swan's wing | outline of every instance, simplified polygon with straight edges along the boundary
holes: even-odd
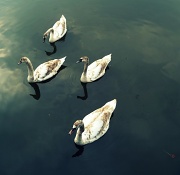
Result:
[[[101,63],[101,59],[99,59],[91,63],[88,67],[89,70],[93,70],[94,69]]]
[[[111,115],[110,112],[104,112],[100,113],[98,117],[93,121],[86,126],[85,127],[85,132],[84,130],[82,138],[83,136],[87,141],[92,142],[98,139],[104,135],[107,131],[109,127],[109,120],[110,122],[109,118],[110,118],[109,116]]]
[[[92,112],[91,113],[84,117],[83,121],[85,129],[83,133],[82,134],[82,140],[83,140],[85,144],[90,143],[98,139],[104,135],[107,131],[109,127],[109,124],[111,116],[113,112],[116,107],[116,104],[117,100],[115,99],[106,103],[105,105],[98,109]]]
[[[94,122],[94,121],[99,119],[97,118],[102,118],[104,116],[105,118],[109,117],[110,120],[111,115],[115,109],[116,107],[117,100],[115,99],[113,100],[112,100],[108,102],[101,107],[95,110],[84,117],[83,120],[84,125],[86,126],[90,123]],[[108,113],[109,113],[109,116],[105,115]]]
[[[100,60],[97,60],[88,66],[87,75],[92,81],[93,81],[99,78],[104,75],[105,71],[105,70],[107,66],[106,61],[105,63],[102,59],[98,59]]]
[[[60,21],[56,21],[52,28],[55,29],[58,27],[59,27],[60,23],[61,25]]]
[[[104,106],[100,108],[95,110],[89,114],[87,115],[83,118],[83,122],[86,128],[90,123],[95,123],[93,122],[97,121],[102,118],[103,114],[103,113],[108,112],[104,110]]]
[[[97,109],[84,117],[83,120],[83,121],[85,125],[85,126],[94,121],[95,119],[96,121],[96,118],[100,115],[102,111],[101,110],[103,109],[100,108],[98,109]]]
[[[35,79],[36,80],[43,81],[41,80],[46,80],[50,78],[55,75],[60,67],[61,66],[60,61],[59,59],[53,59],[55,60],[51,60],[47,62],[43,63],[37,67],[34,73]]]
[[[111,60],[111,55],[113,54],[108,54],[110,55],[107,55],[102,58],[95,61],[88,66],[88,69],[91,70],[96,68],[97,66],[102,65],[102,67],[106,68],[109,63]]]
[[[64,35],[67,31],[66,20],[64,16],[62,14],[62,16],[59,21],[56,22],[53,26],[54,32],[56,32],[59,38],[63,37]]]

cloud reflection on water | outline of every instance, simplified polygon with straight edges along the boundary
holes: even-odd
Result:
[[[0,50],[0,58],[4,58],[10,55],[11,53],[11,49],[10,51],[11,46],[10,48],[11,44],[11,43],[9,39],[5,37],[5,34],[4,36],[1,32],[0,35],[0,41],[2,44]]]
[[[23,81],[21,77],[21,71],[18,69],[13,70],[6,68],[8,67],[3,66],[3,68],[1,65],[0,70],[1,79],[0,84],[0,101],[1,105],[0,108],[1,110],[5,110],[11,102],[15,100],[15,101],[20,98],[22,98],[22,92],[27,91],[27,87],[22,83]],[[16,107],[17,109],[17,106]]]
[[[162,72],[166,77],[167,77],[179,83],[180,83],[180,77],[179,79],[180,71],[180,62],[178,59],[177,61],[173,61],[166,64],[165,65],[164,67],[163,65]]]

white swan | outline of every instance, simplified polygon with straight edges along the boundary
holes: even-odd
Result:
[[[80,81],[84,83],[91,82],[92,82],[98,79],[104,75],[105,74],[105,70],[111,60],[111,54],[105,56],[101,59],[99,59],[95,61],[89,65],[89,58],[86,56],[81,57],[79,61],[78,61],[75,63],[84,62],[84,69],[81,76]]]
[[[66,34],[67,30],[66,17],[65,19],[64,15],[62,15],[59,21],[56,22],[53,26],[53,27],[49,29],[45,32],[43,36],[44,41],[45,43],[45,39],[49,36],[50,33],[49,42],[52,43],[53,43],[60,39]]]
[[[29,83],[37,82],[41,82],[46,80],[52,77],[56,74],[57,74],[58,71],[61,66],[64,62],[66,57],[64,57],[60,59],[56,59],[45,62],[41,64],[40,64],[34,71],[33,66],[29,58],[25,57],[22,57],[19,62],[18,64],[24,63],[23,62],[27,64],[28,71],[28,75],[27,79]]]
[[[109,127],[109,124],[111,116],[116,107],[117,100],[115,99],[113,100],[108,102],[103,106],[101,108],[97,109],[89,114],[82,119],[84,120],[78,120],[74,123],[72,128],[69,133],[71,135],[74,130],[77,129],[77,131],[74,141],[77,145],[83,145],[94,142],[95,141],[104,135],[107,131]]]

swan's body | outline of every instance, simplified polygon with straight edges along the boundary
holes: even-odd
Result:
[[[40,82],[44,81],[52,77],[57,74],[58,71],[61,66],[64,62],[66,57],[64,57],[60,59],[56,59],[45,62],[41,64],[40,64],[34,71],[33,66],[29,58],[25,57],[22,57],[19,62],[18,64],[24,63],[23,62],[27,64],[28,71],[28,75],[27,79],[29,83]]]
[[[70,135],[76,128],[77,130],[77,132],[74,141],[77,145],[83,145],[94,142],[105,134],[109,128],[109,125],[110,119],[114,110],[115,110],[117,101],[116,99],[113,100],[108,102],[103,106],[101,108],[97,109],[89,114],[82,119],[84,120],[78,120],[74,123],[72,128],[69,133]]]
[[[43,38],[45,42],[45,40],[50,34],[49,41],[51,43],[53,43],[60,39],[66,34],[67,30],[66,17],[65,19],[64,15],[62,15],[59,21],[56,22],[53,26],[53,27],[49,29],[44,33]]]
[[[89,58],[86,56],[81,57],[79,61],[78,61],[75,63],[84,62],[84,69],[81,76],[80,81],[84,83],[91,82],[92,82],[100,78],[105,74],[105,70],[111,60],[111,54],[105,56],[101,59],[99,59],[95,61],[89,65]]]

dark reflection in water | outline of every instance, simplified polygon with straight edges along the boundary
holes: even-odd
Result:
[[[55,53],[56,53],[57,49],[56,45],[54,44],[56,43],[51,43],[49,44],[53,47],[53,51],[49,52],[50,51],[45,51],[47,56],[49,56]]]
[[[74,143],[76,148],[79,150],[74,154],[73,153],[72,157],[78,157],[82,155],[84,151],[84,146],[81,146]]]
[[[60,42],[65,42],[65,40],[67,32],[61,39],[53,43],[50,43],[50,44],[53,48],[53,50],[51,51],[45,51],[46,55],[49,56],[50,56],[56,53],[57,52],[57,48],[55,43]],[[45,41],[46,40],[42,41],[45,42]]]
[[[88,93],[86,85],[87,87],[87,83],[82,83],[81,81],[82,88],[83,86],[84,96],[78,96],[76,97],[82,100],[86,100],[88,97]]]
[[[38,83],[28,83],[34,88],[35,94],[30,94],[30,97],[31,95],[34,99],[39,100],[40,98],[40,90],[38,85],[36,84]]]
[[[56,75],[55,75],[51,78],[41,83],[45,83],[50,81],[56,77],[59,73],[60,72],[68,66],[62,65],[58,71]]]
[[[29,83],[33,88],[35,92],[35,94],[30,94],[30,97],[31,95],[34,99],[39,100],[41,95],[40,92],[40,91],[39,87],[37,83]],[[42,82],[39,82],[39,84],[42,84],[50,82],[50,81],[56,77],[58,73],[67,67],[68,66],[62,65],[58,71],[56,75],[55,75],[49,79]]]
[[[87,84],[89,83],[85,83],[81,82],[82,88],[83,86],[84,96],[77,96],[77,98],[82,100],[86,100],[88,97]],[[105,76],[103,76],[98,79],[92,82],[92,83],[95,82],[99,81]],[[109,66],[107,66],[105,71],[109,70]]]

